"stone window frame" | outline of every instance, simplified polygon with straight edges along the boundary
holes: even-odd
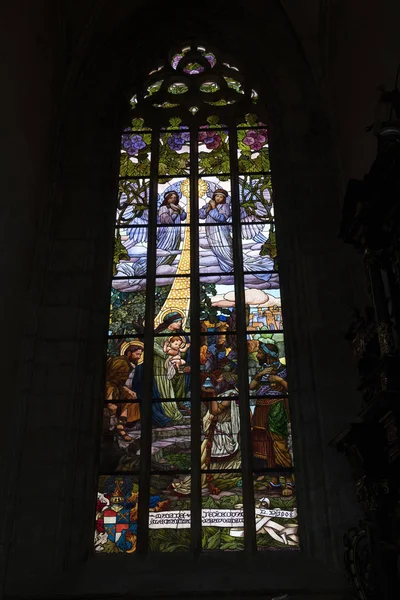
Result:
[[[118,174],[119,137],[134,82],[127,86],[126,72],[135,72],[135,55],[147,44],[129,38],[131,22],[104,43],[84,42],[70,69],[55,120],[53,153],[48,190],[42,189],[43,203],[38,217],[37,244],[32,263],[26,327],[24,364],[21,370],[21,396],[17,425],[26,428],[18,440],[37,439],[35,450],[21,452],[16,481],[9,488],[16,490],[11,512],[19,517],[13,526],[14,539],[22,540],[31,523],[36,499],[30,498],[30,511],[23,512],[26,490],[37,480],[39,463],[43,493],[53,500],[47,511],[53,527],[37,522],[42,552],[33,554],[27,564],[25,546],[14,541],[8,562],[8,584],[15,594],[29,580],[38,589],[48,578],[59,578],[61,572],[68,572],[68,586],[79,572],[78,590],[111,593],[153,587],[154,562],[125,563],[125,557],[91,557],[102,401],[104,386],[104,334],[108,317],[110,258],[112,254],[115,191]],[[210,574],[216,562],[212,557],[180,562],[181,589],[229,589],[233,569],[238,589],[249,589],[248,577],[251,573],[253,589],[282,589],[282,581],[292,588],[343,589],[341,559],[343,531],[357,519],[358,512],[348,499],[352,489],[350,475],[345,474],[344,461],[327,448],[327,443],[355,413],[358,405],[355,368],[345,342],[336,337],[327,345],[321,336],[335,326],[339,314],[347,314],[346,291],[353,289],[358,263],[336,240],[341,180],[335,134],[329,126],[331,116],[279,14],[271,10],[268,23],[269,35],[265,39],[270,55],[281,45],[286,51],[277,54],[268,71],[263,68],[263,53],[253,55],[254,64],[262,75],[258,92],[263,96],[270,126],[271,156],[282,262],[281,277],[284,282],[288,361],[292,366],[289,379],[293,428],[308,435],[294,438],[294,451],[299,465],[297,475],[302,547],[296,558],[279,561],[275,555],[250,557],[248,561],[231,556],[217,558],[220,571],[205,581],[203,568]],[[226,47],[246,58],[244,43],[233,31],[225,37]],[[335,295],[329,294],[322,284],[328,274],[340,281]],[[165,586],[174,563],[168,556],[156,568],[166,575]],[[149,54],[157,52],[162,40],[162,23]],[[20,561],[24,559],[27,576],[23,583],[20,577]],[[342,369],[331,371],[339,355]],[[118,580],[104,572],[116,568]],[[298,306],[307,299],[306,315]]]
[[[151,440],[152,434],[151,401],[153,358],[151,349],[154,343],[154,330],[148,325],[154,322],[154,305],[156,278],[155,263],[157,225],[156,211],[157,187],[159,179],[159,137],[171,127],[171,118],[179,118],[190,134],[190,163],[189,170],[190,190],[191,272],[190,276],[191,318],[191,350],[192,356],[191,395],[191,545],[188,551],[196,555],[202,552],[200,446],[201,399],[200,395],[200,305],[194,299],[200,297],[199,247],[198,182],[203,176],[198,170],[198,133],[207,122],[208,118],[216,115],[218,122],[215,126],[216,132],[221,125],[228,132],[230,169],[229,173],[231,189],[233,244],[233,265],[235,276],[236,318],[236,335],[238,347],[238,380],[241,429],[241,467],[244,513],[244,543],[246,552],[257,552],[255,521],[253,479],[253,466],[249,412],[250,399],[247,366],[247,328],[244,296],[245,278],[243,259],[239,195],[238,132],[245,130],[266,128],[254,97],[254,90],[249,86],[245,76],[216,48],[195,39],[186,45],[177,66],[171,67],[174,55],[179,54],[179,47],[170,49],[167,60],[150,72],[131,100],[132,109],[122,130],[122,135],[142,135],[147,131],[151,136],[151,155],[149,199],[148,240],[146,283],[146,308],[143,340],[146,359],[144,365],[143,400],[140,404],[142,429],[139,480],[139,507],[137,551],[143,554],[148,552],[149,491],[151,476]],[[213,96],[201,94],[200,88],[202,81],[216,80],[221,88]],[[185,65],[195,60],[201,64],[204,72],[195,76],[184,73]],[[168,90],[176,81],[184,82],[188,89],[186,94],[172,95]],[[228,87],[226,80],[229,76],[240,82],[240,93]],[[228,99],[232,104],[217,106],[208,104],[210,100]],[[212,67],[202,55],[206,49],[217,63]],[[249,112],[258,114],[255,124],[245,123]],[[271,177],[271,171],[250,172],[251,176]],[[281,472],[280,467],[263,469],[263,474]],[[123,174],[119,179],[131,181],[136,177]],[[163,104],[175,102],[174,108],[162,108]],[[191,112],[191,104],[198,104],[196,113]],[[153,85],[157,87],[155,94],[149,91]],[[138,124],[132,129],[131,120]],[[115,475],[104,471],[103,475]]]

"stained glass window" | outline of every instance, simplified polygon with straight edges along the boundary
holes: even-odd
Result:
[[[284,336],[267,125],[254,113],[259,97],[238,69],[203,46],[188,46],[174,51],[164,65],[157,66],[131,100],[131,114],[121,136],[121,158],[115,222],[115,238],[111,284],[101,456],[96,513],[95,550],[99,553],[191,552],[298,549],[297,510]]]

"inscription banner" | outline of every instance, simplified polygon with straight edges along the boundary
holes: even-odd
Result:
[[[202,527],[238,528],[244,528],[243,509],[202,509]],[[189,510],[184,510],[180,511],[166,511],[149,514],[149,529],[160,529],[169,528],[176,529],[191,528],[191,514]],[[297,510],[289,511],[278,509],[272,509],[256,508],[256,528],[259,529],[265,525],[272,518],[297,518]]]

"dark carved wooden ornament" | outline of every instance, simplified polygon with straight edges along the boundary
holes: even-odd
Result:
[[[382,91],[381,103],[393,105],[390,113],[398,119],[379,123],[374,127],[378,140],[377,158],[363,181],[351,180],[348,185],[343,211],[340,236],[346,243],[351,243],[363,256],[372,304],[356,314],[346,338],[351,341],[357,359],[363,402],[359,422],[350,424],[332,443],[346,455],[352,467],[356,486],[357,498],[363,510],[364,518],[360,526],[349,531],[345,538],[345,560],[348,574],[360,599],[377,598],[381,600],[398,597],[400,540],[400,351],[399,343],[400,327],[400,118],[398,101],[399,93]]]

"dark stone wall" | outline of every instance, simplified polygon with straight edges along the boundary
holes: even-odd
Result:
[[[362,178],[369,169],[376,155],[376,141],[374,135],[365,131],[366,127],[372,123],[375,108],[378,97],[377,87],[383,84],[388,89],[395,87],[396,73],[399,63],[399,46],[397,28],[400,18],[400,4],[395,0],[353,0],[349,2],[342,0],[335,0],[330,7],[329,62],[328,67],[330,95],[335,118],[335,131],[337,135],[345,180],[350,177]]]
[[[226,18],[217,6],[171,14],[166,4],[154,3],[152,8],[123,0],[116,6],[103,1],[96,8],[88,2],[76,3],[16,2],[5,7],[4,42],[7,53],[6,92],[0,96],[5,132],[0,141],[6,159],[0,163],[4,194],[0,205],[3,249],[1,255],[3,326],[3,405],[4,423],[1,479],[3,486],[2,583],[6,596],[52,595],[56,589],[67,594],[101,594],[160,591],[296,589],[342,590],[345,586],[341,557],[343,532],[359,519],[347,465],[327,444],[356,413],[359,405],[355,365],[344,337],[350,308],[363,294],[363,274],[357,259],[337,239],[344,180],[329,86],[318,87],[278,1],[235,3]],[[134,85],[173,44],[195,34],[235,57],[263,98],[259,113],[269,122],[287,343],[302,545],[300,554],[264,554],[252,559],[237,556],[186,558],[165,557],[143,561],[136,557],[91,557],[113,235],[113,218],[118,170],[119,132]]]
[[[46,253],[47,239],[39,240],[40,225],[47,217],[45,207],[49,198],[52,143],[52,130],[54,126],[55,67],[58,51],[54,29],[57,25],[44,3],[32,4],[17,1],[5,3],[1,10],[1,79],[0,110],[1,118],[0,153],[1,157],[0,166],[2,192],[0,204],[0,252],[2,335],[1,351],[3,431],[1,437],[1,458],[0,474],[3,512],[2,525],[0,529],[1,580],[3,585],[11,539],[19,543],[15,536],[15,517],[23,518],[21,509],[14,511],[20,498],[24,498],[26,516],[29,516],[28,498],[38,493],[40,464],[48,451],[34,447],[27,421],[27,412],[35,351],[35,333],[38,327],[37,297],[34,291],[40,284],[36,264]],[[34,452],[39,451],[34,467],[37,479],[32,486],[21,479],[20,467],[24,451]],[[25,536],[37,537],[38,521],[31,516],[30,523]]]

